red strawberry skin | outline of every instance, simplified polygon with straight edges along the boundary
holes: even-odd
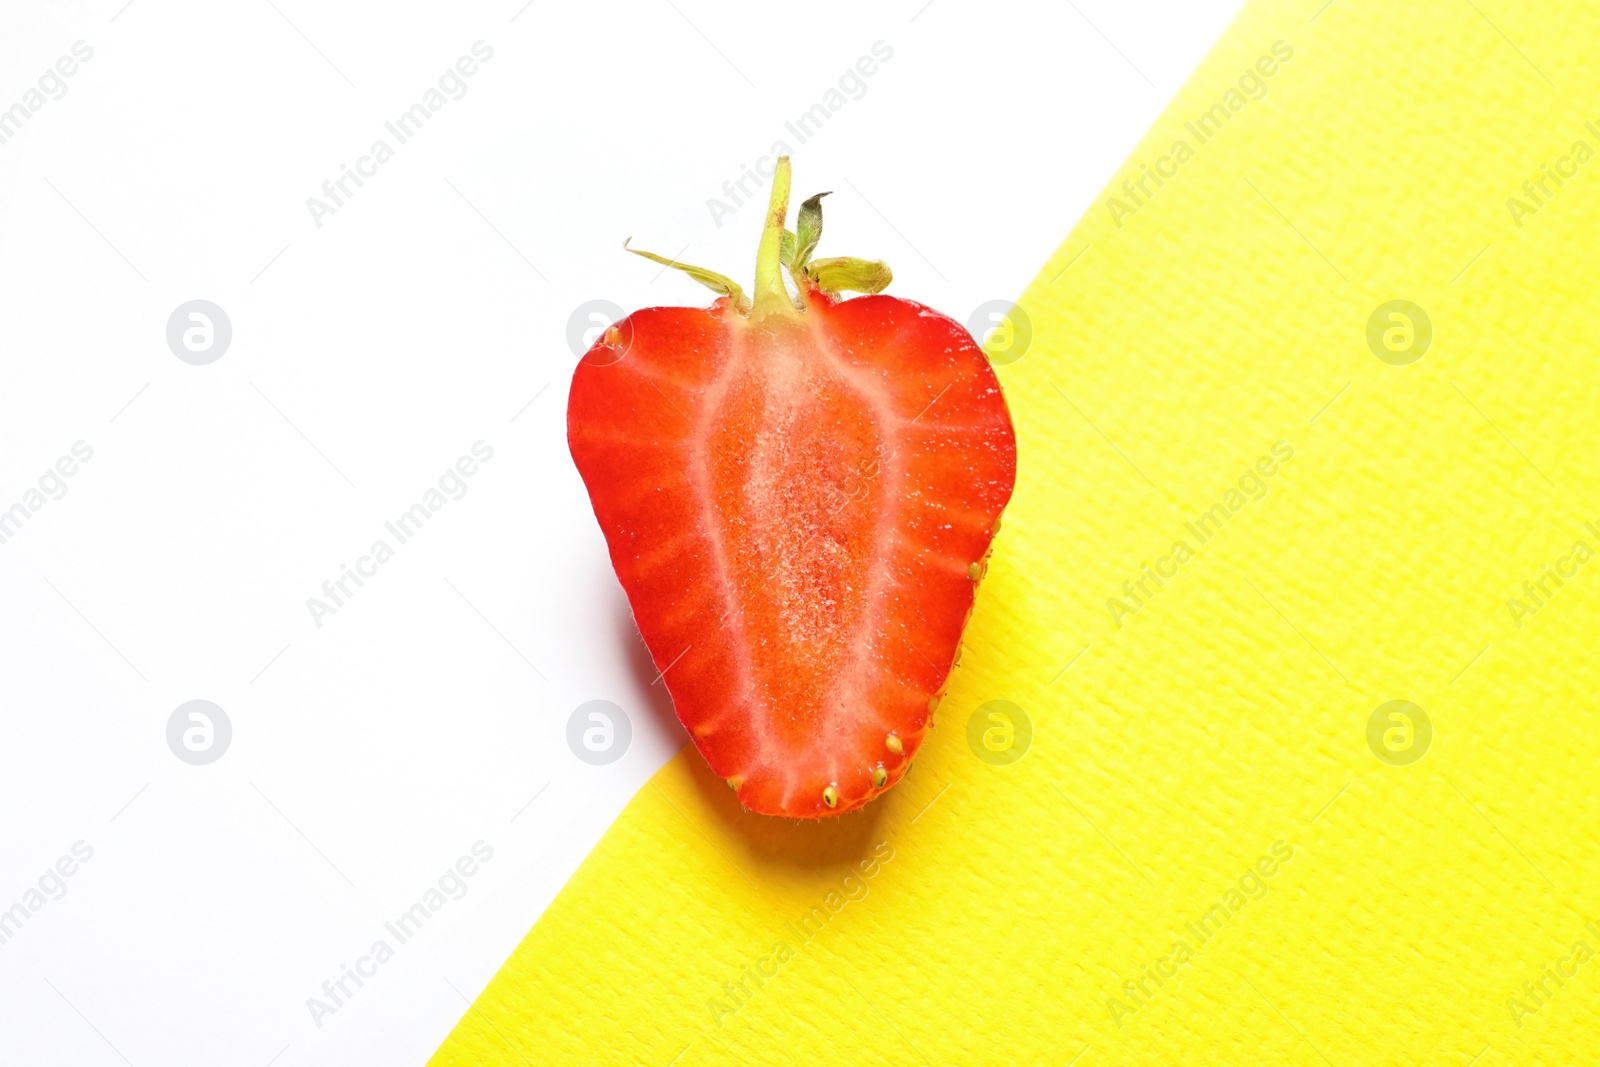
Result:
[[[900,780],[922,741],[955,660],[997,522],[1013,490],[1016,460],[1014,432],[998,381],[981,349],[962,325],[917,303],[879,294],[839,300],[812,288],[799,315],[752,317],[724,298],[708,309],[654,308],[638,311],[598,340],[576,369],[567,408],[569,445],[645,643],[671,694],[677,715],[710,766],[752,811],[804,819],[839,814],[862,805]]]

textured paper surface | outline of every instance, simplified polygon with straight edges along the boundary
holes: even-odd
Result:
[[[443,1045],[433,1064],[910,1064],[1049,1063],[1414,1064],[1591,1063],[1600,1060],[1600,922],[1595,641],[1600,609],[1597,334],[1600,152],[1599,21],[1586,3],[1270,1],[1248,7],[1020,301],[1033,323],[1032,347],[1001,371],[1019,430],[1020,478],[940,724],[904,784],[856,815],[805,826],[745,814],[688,749],[639,794]],[[998,767],[976,757],[965,728],[975,708],[1000,698],[1026,710],[1034,736],[1021,761]],[[1433,332],[1421,359],[1402,331],[1369,345],[1368,318],[1396,299],[1423,309]],[[1369,719],[1397,699],[1426,714],[1382,720],[1369,745]],[[1227,119],[1203,141],[1188,125],[1217,103]],[[1171,176],[1127,193],[1147,165]],[[1051,109],[1094,102],[1038,101],[1043,137]],[[1189,528],[1216,505],[1209,540]]]

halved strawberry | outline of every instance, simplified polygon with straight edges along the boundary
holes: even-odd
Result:
[[[605,332],[574,372],[568,407],[568,441],[645,643],[697,748],[748,809],[774,815],[820,817],[856,808],[900,780],[921,743],[955,660],[994,533],[1015,481],[1015,438],[999,383],[979,346],[960,324],[917,303],[876,294],[891,278],[884,264],[852,259],[811,260],[821,228],[820,195],[803,204],[794,233],[785,232],[790,162],[780,159],[759,252],[754,301],[724,276],[638,253],[682,269],[724,295],[707,309],[653,308],[638,311]],[[785,287],[779,264],[788,263],[799,292],[797,303]],[[870,294],[839,300],[841,289]]]

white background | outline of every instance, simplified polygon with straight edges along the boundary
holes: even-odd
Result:
[[[80,439],[94,454],[0,551],[0,911],[16,903],[80,839],[94,854],[0,949],[0,1062],[8,1064],[404,1064],[424,1061],[633,794],[684,740],[632,625],[564,440],[568,318],[581,303],[702,304],[711,294],[620,249],[623,240],[751,281],[760,207],[715,222],[706,202],[783,139],[794,152],[796,198],[831,188],[821,254],[887,258],[898,292],[965,319],[982,302],[1018,294],[1227,24],[1236,0],[733,5],[696,0],[560,5],[549,0],[325,5],[299,0],[6,1],[0,8],[0,110],[16,103],[80,39],[94,54],[0,151],[0,510],[13,506]],[[370,945],[480,839],[494,858],[320,1028],[306,1002]],[[305,603],[358,557],[480,439],[494,458],[319,629]],[[564,740],[572,709],[595,698],[616,701],[632,719],[632,748],[609,767],[580,763]],[[165,342],[168,315],[195,297],[215,301],[232,319],[232,346],[210,366],[181,363]],[[232,721],[232,744],[214,764],[191,767],[167,748],[166,722],[179,703],[214,700]],[[494,55],[407,145],[384,130],[480,39]],[[894,53],[807,144],[784,131],[880,40]],[[318,228],[305,202],[382,137],[396,155]]]

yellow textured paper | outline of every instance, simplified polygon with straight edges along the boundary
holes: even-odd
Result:
[[[641,791],[438,1051],[433,1064],[1186,1064],[1591,1064],[1600,1062],[1600,759],[1595,652],[1600,609],[1600,251],[1600,16],[1589,2],[1262,0],[1244,12],[1020,301],[1035,334],[1023,358],[1000,369],[1019,431],[1019,482],[939,725],[904,783],[857,814],[815,825],[745,815],[689,748]],[[968,745],[967,718],[990,700],[1013,701],[1032,721],[1031,746],[1019,763],[992,766]],[[1368,319],[1393,300],[1410,302],[1398,320],[1383,315],[1371,346]],[[1188,526],[1209,512],[1217,530],[1204,539]]]

